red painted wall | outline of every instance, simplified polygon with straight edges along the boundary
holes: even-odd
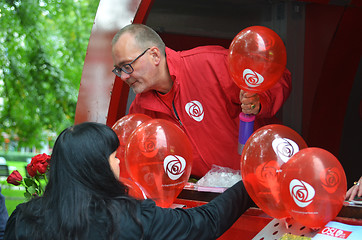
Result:
[[[352,85],[355,79],[356,72],[360,61],[362,48],[362,9],[357,7],[349,7],[345,8],[341,6],[312,4],[307,6],[306,13],[304,72],[303,120],[303,135],[309,146],[316,146],[324,148],[338,157],[340,142],[347,105]]]

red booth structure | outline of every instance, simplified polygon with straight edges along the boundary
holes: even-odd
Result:
[[[283,124],[297,131],[305,140],[310,147],[318,147],[328,150],[339,159],[346,173],[349,188],[362,174],[359,163],[362,158],[362,153],[359,149],[362,142],[362,63],[361,59],[362,47],[362,0],[292,0],[288,1],[268,0],[185,0],[181,1],[159,0],[115,0],[111,1],[101,0],[87,50],[79,93],[75,119],[75,123],[90,121],[101,122],[111,126],[120,118],[127,114],[129,106],[134,97],[133,92],[118,78],[112,73],[113,65],[111,54],[111,41],[115,33],[123,26],[131,22],[147,24],[158,32],[168,47],[177,50],[187,49],[202,45],[220,45],[228,48],[233,38],[244,28],[255,25],[261,25],[273,29],[283,40],[287,49],[287,68],[292,72],[293,88],[291,95],[277,116],[282,120]],[[251,239],[272,219],[259,209],[253,208],[245,213],[221,239],[237,239]],[[201,193],[183,190],[177,201],[190,207],[205,203],[214,197],[213,193]],[[344,206],[336,220],[346,223],[362,225],[361,208]],[[114,14],[115,18],[112,23],[102,23],[102,17]],[[105,6],[107,1],[113,6]]]

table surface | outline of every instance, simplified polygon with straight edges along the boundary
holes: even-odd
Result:
[[[225,240],[242,239],[251,239],[259,233],[273,218],[263,212],[260,208],[256,207],[251,207],[233,224],[234,225],[219,238],[219,240]],[[183,189],[176,200],[175,204],[185,205],[185,208],[197,207],[206,204],[221,193],[207,192],[202,192],[193,190]],[[351,206],[346,201],[338,215],[333,221],[337,221],[343,223],[353,225],[362,225],[362,206]]]

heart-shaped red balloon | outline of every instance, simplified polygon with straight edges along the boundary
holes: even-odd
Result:
[[[314,148],[306,148],[301,150],[292,157],[287,163],[282,166],[281,191],[281,197],[292,218],[298,222],[308,227],[314,228],[318,228],[322,227],[337,216],[342,207],[347,189],[347,183],[345,173],[342,166],[336,157],[324,149],[312,147]]]
[[[248,92],[262,92],[272,87],[281,77],[285,69],[287,56],[286,49],[282,40],[274,31],[266,27],[260,26],[252,26],[247,28],[246,28],[236,35],[229,48],[229,70],[232,78],[237,85],[242,89]]]
[[[280,182],[281,166],[289,160],[299,150],[307,147],[306,143],[300,135],[290,128],[282,125],[272,124],[263,127],[254,132],[247,141],[242,152],[241,161],[241,172],[245,187],[253,201],[265,212],[271,216],[277,218],[283,218],[290,216],[281,199],[280,192]]]
[[[159,207],[170,207],[178,195],[182,190],[190,177],[192,164],[192,147],[190,142],[184,131],[175,124],[169,121],[162,119],[153,119],[145,122],[138,126],[136,130],[131,135],[126,148],[125,157],[127,168],[133,180],[140,184],[148,196],[154,200]]]
[[[119,176],[125,178],[130,178],[130,176],[128,172],[127,171],[125,163],[125,148],[128,142],[130,136],[133,131],[142,123],[148,120],[152,119],[152,118],[146,115],[142,114],[128,114],[120,119],[114,124],[112,128],[117,135],[119,140],[120,144],[117,150],[116,156],[120,161],[120,172]]]

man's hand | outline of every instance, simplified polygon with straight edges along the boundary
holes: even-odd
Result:
[[[259,96],[258,94],[254,93],[245,92],[244,90],[240,90],[240,93],[239,97],[240,99],[242,112],[246,114],[253,114],[255,115],[259,113],[261,108]]]

